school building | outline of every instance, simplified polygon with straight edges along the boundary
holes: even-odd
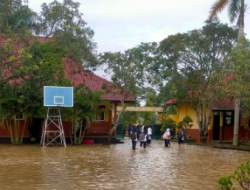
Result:
[[[117,107],[120,103],[121,97],[120,88],[114,87],[113,83],[97,75],[92,72],[86,70],[77,62],[69,57],[65,57],[62,63],[64,67],[65,77],[69,79],[73,86],[83,84],[91,89],[92,92],[99,91],[103,91],[103,87],[105,86],[105,93],[101,97],[101,102],[99,106],[101,112],[96,115],[96,121],[92,123],[85,136],[87,138],[91,138],[106,137],[108,134],[117,116]],[[37,127],[31,131],[28,126],[25,128],[24,137],[26,140],[30,138],[32,132],[41,136],[44,119],[33,118],[33,124]],[[9,137],[10,136],[7,127],[0,126],[0,141],[10,142]],[[63,121],[63,126],[66,139],[68,137],[69,137],[72,132],[70,129],[72,124],[69,122]],[[126,92],[125,103],[132,102],[136,102],[134,97],[131,92]],[[18,120],[18,124],[20,129],[22,129],[24,125],[25,121],[22,115]],[[43,37],[38,37],[39,41],[43,42],[47,40]],[[1,38],[0,45],[5,44],[4,38]]]
[[[208,134],[207,141],[209,142],[213,141],[224,142],[230,142],[233,140],[234,118],[234,113],[235,99],[229,99],[231,100],[227,100],[219,101],[212,107],[211,120],[208,130]],[[187,115],[191,117],[193,121],[193,126],[192,128],[188,130],[188,135],[192,137],[195,141],[200,141],[200,137],[199,128],[195,111],[188,105],[186,104],[180,104],[182,105],[177,105],[177,114],[175,115],[169,115],[176,123],[177,124]],[[243,116],[242,112],[241,110],[240,118],[239,137],[239,141],[246,137],[247,131],[244,127],[245,126],[249,126],[249,118]],[[176,98],[169,100],[164,103],[168,106],[171,106],[176,105]]]

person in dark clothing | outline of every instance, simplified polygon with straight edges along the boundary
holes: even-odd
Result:
[[[184,143],[184,133],[182,128],[180,127],[177,133],[178,142],[179,146],[179,148],[182,148],[182,144]]]
[[[128,130],[128,134],[129,138],[133,129],[132,125],[130,124],[129,123]]]
[[[138,141],[137,132],[138,131],[136,126],[133,126],[133,129],[132,129],[130,137],[131,137],[132,143],[132,149],[135,150],[136,149],[137,139]]]

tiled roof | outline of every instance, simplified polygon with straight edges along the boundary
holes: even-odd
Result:
[[[233,98],[231,99],[227,99],[221,100],[216,102],[212,108],[212,110],[234,110],[235,106],[235,99]]]
[[[72,84],[75,85],[84,84],[89,87],[92,91],[107,91],[101,97],[101,99],[105,100],[114,101],[119,101],[121,100],[121,96],[120,89],[115,87],[114,87],[113,83],[101,77],[100,77],[89,71],[84,70],[82,66],[78,63],[72,59],[65,57],[63,61],[64,64],[66,77],[70,79]],[[125,97],[125,101],[128,102],[134,102],[135,100],[131,92],[127,91]],[[109,89],[107,90],[104,89]]]
[[[104,93],[101,97],[101,99],[105,100],[114,101],[120,101],[122,96],[120,92],[121,90],[113,85],[113,83],[103,78],[98,76],[91,72],[84,70],[82,66],[78,63],[72,59],[65,57],[63,60],[65,74],[67,78],[69,78],[72,84],[75,85],[83,84],[87,86],[93,91],[104,91]],[[135,99],[131,92],[127,91],[126,90],[125,101],[128,102],[135,102]],[[6,40],[4,35],[0,35],[0,46],[4,46],[6,44]],[[18,59],[18,50],[24,46],[23,44],[17,44],[16,46],[15,53],[16,59]],[[9,82],[12,84],[17,83],[22,83],[23,79],[18,78],[20,79],[13,79]],[[49,38],[46,39],[45,37],[37,36],[38,40],[42,42],[49,40]],[[4,72],[8,76],[12,75],[11,74],[10,68],[6,68]],[[30,43],[34,42],[34,38],[30,38]],[[104,85],[107,90],[104,90]]]
[[[176,100],[178,99],[174,98],[172,99],[171,99],[165,102],[166,105],[172,105],[176,104]]]

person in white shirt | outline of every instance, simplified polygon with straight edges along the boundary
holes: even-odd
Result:
[[[170,145],[170,141],[171,135],[169,127],[167,125],[166,130],[164,134],[165,138],[164,139],[165,143],[165,147],[171,146]]]
[[[147,136],[148,134],[147,144],[150,144],[151,143],[152,135],[152,129],[150,125],[147,129]]]
[[[146,148],[147,140],[147,136],[148,136],[146,132],[144,130],[140,135],[139,137],[140,143],[141,148],[143,146],[145,148]]]

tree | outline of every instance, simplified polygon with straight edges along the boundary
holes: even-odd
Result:
[[[0,18],[0,34],[15,34],[15,35],[19,34],[23,34],[26,30],[35,31],[36,27],[36,22],[38,18],[38,15],[30,9],[28,8],[27,3],[23,3],[26,1],[20,0],[2,0],[0,3],[0,13],[1,11]]]
[[[76,3],[71,0],[66,0],[61,3],[55,1],[48,5],[43,3],[41,14],[37,14],[28,8],[28,3],[24,4],[22,0],[4,0],[0,2],[0,40],[5,43],[0,45],[0,81],[2,86],[8,86],[8,83],[16,85],[12,90],[12,94],[16,95],[16,101],[12,100],[11,104],[20,107],[16,102],[20,103],[19,96],[21,96],[23,101],[22,105],[25,109],[26,116],[44,118],[46,111],[42,104],[43,86],[47,85],[58,86],[72,86],[69,80],[65,78],[64,71],[63,58],[67,56],[78,61],[86,66],[93,67],[96,65],[97,61],[94,50],[96,46],[92,38],[94,33],[87,25],[79,11],[79,3]],[[47,41],[42,43],[33,34],[42,35],[46,35]],[[7,108],[10,103],[10,100],[7,101],[5,96],[2,96],[2,104]],[[5,95],[4,88],[0,88],[0,94]],[[10,117],[11,122],[15,121],[15,117]],[[12,108],[8,107],[11,114],[13,112]],[[6,105],[5,101],[9,102]],[[15,143],[18,141],[14,139]]]
[[[230,59],[226,62],[227,66],[226,73],[231,77],[228,77],[228,81],[229,85],[228,86],[230,90],[230,94],[231,93],[233,97],[234,95],[241,100],[241,111],[242,109],[241,118],[245,116],[250,116],[250,63],[250,42],[244,39],[241,39],[241,41],[238,46],[233,49],[231,53]]]
[[[91,92],[91,90],[85,86],[83,85],[78,85],[78,86],[74,88],[74,106],[73,108],[69,108],[67,111],[63,112],[63,118],[72,122],[72,127],[73,135],[73,140],[71,136],[71,140],[72,144],[77,145],[82,144],[83,139],[87,131],[90,127],[91,122],[95,121],[96,119],[96,115],[98,111],[98,106],[100,102],[100,96],[103,92]]]
[[[160,130],[163,134],[166,130],[166,126],[168,126],[170,129],[175,131],[176,125],[175,121],[171,118],[168,118],[163,124]]]
[[[72,57],[80,63],[84,65],[85,69],[95,67],[97,63],[95,52],[96,44],[93,40],[94,31],[88,27],[86,23],[83,18],[83,14],[79,10],[80,3],[75,2],[71,0],[65,0],[61,3],[56,0],[49,4],[44,3],[41,7],[42,9],[39,20],[38,30],[37,34],[42,34],[48,38],[52,37],[64,50],[68,56]]]
[[[232,23],[237,19],[238,19],[237,23],[238,29],[238,44],[240,41],[240,39],[244,37],[244,15],[246,6],[245,4],[245,0],[217,0],[214,4],[211,9],[210,16],[209,15],[210,20],[214,19],[220,11],[221,12],[228,4],[228,15],[231,23],[232,21]],[[234,146],[238,146],[239,142],[238,143],[239,126],[240,106],[241,102],[240,97],[240,92],[236,91],[235,96],[236,99],[235,104],[234,126],[234,131],[233,144]]]
[[[114,93],[119,94],[120,98],[120,102],[122,107],[121,111],[116,119],[115,123],[109,133],[110,139],[117,126],[118,126],[118,122],[125,109],[125,101],[127,96],[129,97],[133,96],[137,93],[136,91],[139,87],[143,86],[146,79],[145,68],[143,64],[148,57],[148,54],[150,54],[149,48],[151,48],[146,44],[142,44],[141,46],[128,50],[123,53],[119,52],[114,53],[108,52],[102,53],[100,56],[100,63],[105,65],[106,69],[104,71],[112,75],[113,86],[103,87],[107,90],[111,90],[113,88],[119,89]]]
[[[235,185],[234,187],[233,183],[231,179],[232,179],[236,180],[241,187],[242,189],[246,190],[250,190],[250,163],[249,161],[244,164],[241,164],[232,175],[228,176],[224,176],[222,177],[218,180],[219,188],[222,190],[236,190]]]
[[[17,122],[18,115],[26,114],[27,110],[27,107],[24,102],[24,99],[20,93],[19,94],[17,90],[17,86],[11,86],[11,85],[7,83],[8,84],[1,84],[1,88],[3,88],[0,95],[0,106],[1,108],[0,113],[1,125],[7,128],[10,135],[11,142],[13,145],[17,145],[22,144],[22,142],[26,125],[27,118],[25,118],[25,123],[21,131],[19,124],[18,120]]]
[[[158,72],[162,72],[165,77],[175,86],[173,91],[177,99],[177,103],[185,103],[192,107],[196,113],[197,121],[200,131],[200,137],[201,141],[206,141],[208,133],[208,126],[210,126],[212,106],[221,98],[223,98],[226,91],[225,87],[226,87],[223,73],[220,72],[226,67],[224,61],[229,55],[237,40],[237,32],[236,30],[216,21],[214,22],[207,22],[203,28],[199,30],[194,30],[187,33],[174,35],[167,38],[160,43],[158,56],[165,57],[165,61],[158,65]]]
[[[182,121],[179,122],[177,126],[178,128],[182,127],[184,129],[185,133],[183,134],[185,134],[185,138],[187,138],[188,134],[188,131],[191,127],[192,129],[193,123],[192,125],[193,121],[191,117],[187,115],[187,116],[184,117]]]

